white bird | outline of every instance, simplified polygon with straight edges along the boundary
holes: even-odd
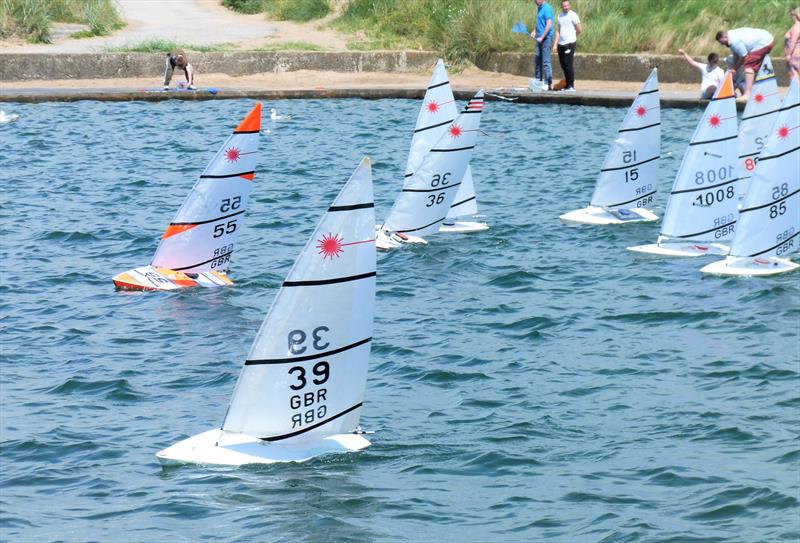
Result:
[[[282,121],[289,120],[293,117],[290,115],[279,115],[277,114],[277,110],[274,108],[270,108],[270,120],[275,121]]]
[[[8,114],[4,111],[0,109],[0,123],[6,123],[16,121],[19,117],[19,115],[15,114]]]

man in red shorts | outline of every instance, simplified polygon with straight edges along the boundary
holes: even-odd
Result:
[[[746,86],[745,92],[739,99],[747,100],[754,82],[755,74],[759,69],[764,58],[771,50],[774,44],[774,37],[767,30],[751,28],[738,28],[730,30],[721,30],[716,35],[716,41],[729,47],[734,55],[735,61],[731,68],[734,72],[744,65]]]

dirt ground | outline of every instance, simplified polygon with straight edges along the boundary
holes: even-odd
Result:
[[[108,36],[79,39],[69,37],[70,33],[81,29],[81,25],[54,25],[54,44],[29,44],[20,39],[0,41],[0,53],[39,53],[44,54],[101,52],[108,49],[133,45],[152,39],[163,39],[186,45],[224,45],[232,49],[257,49],[264,46],[289,42],[302,42],[314,44],[327,50],[346,50],[346,36],[329,28],[327,23],[337,15],[335,11],[325,18],[307,23],[267,20],[262,14],[248,15],[237,13],[222,6],[222,0],[116,0],[121,15],[127,24],[124,28]],[[341,4],[334,2],[335,8]]]
[[[194,82],[200,87],[212,87],[246,89],[262,89],[277,90],[334,88],[421,88],[428,84],[430,73],[381,73],[373,72],[351,73],[312,71],[305,70],[290,72],[254,74],[241,77],[234,77],[224,74],[203,74],[199,66]],[[124,89],[160,87],[162,80],[161,70],[154,70],[153,78],[43,80],[11,82],[3,82],[3,90],[24,89],[67,89],[71,88],[86,89]],[[481,88],[492,90],[527,87],[528,78],[509,74],[483,71],[476,68],[471,68],[459,73],[450,73],[450,79],[454,88]],[[575,87],[580,91],[593,91],[636,92],[642,85],[638,82],[586,81],[578,79]],[[661,83],[660,87],[663,92],[699,92],[698,85]],[[183,77],[180,73],[173,81],[173,85]]]

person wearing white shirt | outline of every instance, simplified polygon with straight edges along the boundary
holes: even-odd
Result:
[[[554,42],[553,51],[558,53],[559,62],[566,80],[566,85],[565,90],[569,92],[574,90],[574,71],[573,62],[577,39],[577,37],[582,31],[580,19],[576,13],[572,11],[569,0],[562,0],[561,5],[562,10],[557,17],[557,24]]]
[[[688,63],[699,70],[701,74],[701,99],[711,99],[717,89],[721,84],[724,78],[724,72],[717,64],[719,58],[716,53],[710,53],[707,58],[708,64],[704,63],[698,62],[691,58],[683,49],[677,50],[685,59]]]
[[[745,91],[739,100],[748,100],[755,78],[755,73],[759,70],[764,57],[771,51],[774,44],[774,37],[767,30],[752,28],[738,28],[730,30],[720,30],[716,35],[716,41],[729,47],[734,55],[735,61],[731,69],[735,73],[743,64],[745,72]]]

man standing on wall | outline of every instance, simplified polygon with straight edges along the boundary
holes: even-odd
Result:
[[[571,6],[569,0],[562,0],[561,5],[562,10],[557,17],[557,25],[555,33],[555,44],[552,51],[557,52],[560,65],[566,80],[566,86],[564,90],[568,92],[574,92],[574,73],[573,62],[576,45],[577,36],[582,32],[581,22],[577,14],[571,10]]]
[[[746,87],[744,94],[739,99],[744,101],[748,99],[755,79],[755,74],[759,69],[764,58],[771,50],[774,44],[774,37],[767,30],[752,28],[739,28],[728,30],[720,30],[716,36],[716,41],[729,47],[734,54],[734,62],[730,69],[735,72],[744,66]]]
[[[534,79],[530,81],[529,88],[534,91],[545,90],[550,90],[552,82],[551,53],[552,40],[553,36],[553,11],[549,4],[544,0],[535,0],[538,7],[536,21],[536,30],[530,34],[536,40],[535,61],[535,70]]]

